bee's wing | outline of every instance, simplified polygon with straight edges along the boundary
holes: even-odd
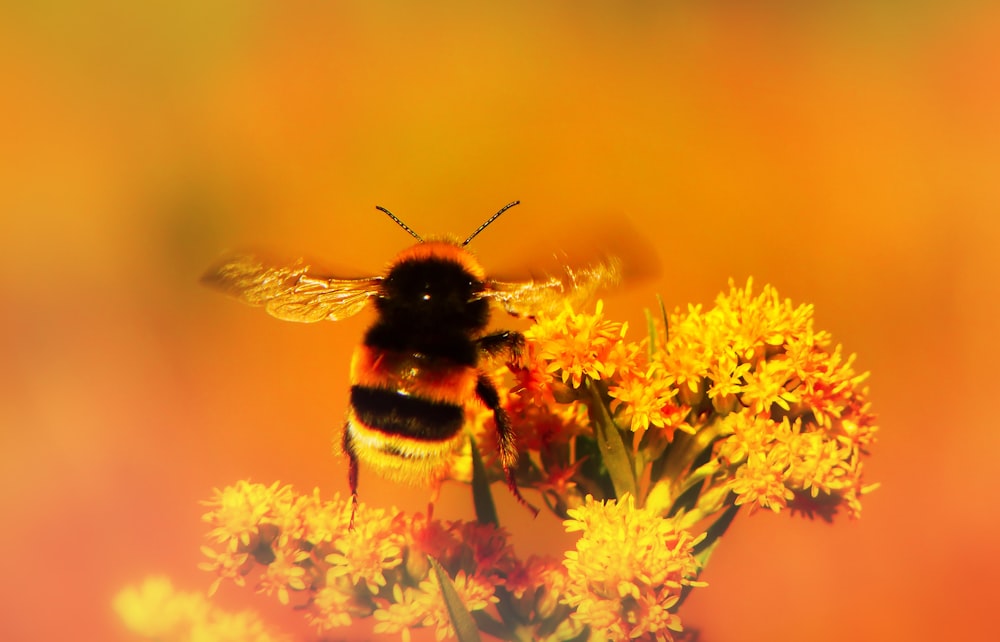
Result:
[[[339,320],[357,314],[378,291],[381,277],[354,279],[331,278],[308,273],[310,268],[300,260],[292,266],[270,266],[251,255],[237,255],[227,260],[204,275],[202,281],[252,306],[263,306],[268,314],[283,320],[311,323],[326,320]]]
[[[534,317],[540,313],[556,313],[568,302],[575,307],[586,301],[600,288],[612,286],[620,282],[622,269],[620,259],[610,258],[605,261],[589,267],[578,269],[564,267],[563,274],[532,281],[514,283],[488,280],[483,296],[494,300],[510,314],[515,316]]]

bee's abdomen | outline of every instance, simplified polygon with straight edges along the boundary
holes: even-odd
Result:
[[[405,394],[395,390],[358,385],[353,385],[350,392],[350,404],[354,418],[368,428],[387,435],[431,442],[446,440],[455,436],[461,429],[464,422],[464,408],[454,403]]]
[[[396,351],[362,345],[356,349],[351,368],[352,383],[344,444],[360,461],[382,476],[404,482],[421,484],[437,480],[446,475],[456,454],[468,442],[462,430],[465,419],[465,402],[474,397],[478,374],[476,368],[456,363],[438,355]]]

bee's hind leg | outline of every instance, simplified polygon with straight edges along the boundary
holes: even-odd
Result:
[[[354,451],[354,447],[350,437],[350,427],[349,422],[345,422],[342,438],[341,447],[342,451],[348,458],[348,476],[349,488],[351,495],[351,514],[349,527],[353,530],[355,516],[357,511],[358,503],[358,481],[359,469],[358,458]]]
[[[515,436],[509,416],[500,404],[499,394],[493,381],[484,373],[480,372],[477,382],[476,393],[485,406],[494,413],[497,435],[497,444],[500,462],[504,471],[508,487],[517,500],[537,516],[539,510],[527,502],[520,493],[515,477],[515,468],[517,463],[518,455]]]

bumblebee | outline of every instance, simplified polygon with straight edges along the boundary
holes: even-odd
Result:
[[[513,476],[518,455],[514,431],[495,384],[479,364],[502,356],[515,362],[525,342],[518,331],[487,332],[491,301],[516,317],[530,317],[588,297],[599,287],[618,282],[620,269],[616,259],[581,270],[565,269],[561,276],[516,283],[492,280],[465,246],[519,200],[500,209],[462,242],[442,239],[425,241],[386,208],[377,207],[418,241],[391,260],[383,276],[347,280],[318,274],[301,261],[289,266],[271,266],[251,255],[236,255],[206,274],[203,280],[250,305],[263,306],[267,313],[280,319],[301,322],[335,321],[355,315],[371,302],[377,317],[354,352],[350,369],[351,389],[346,421],[338,441],[347,460],[350,490],[356,506],[359,462],[386,478],[413,484],[436,483],[446,474],[455,454],[465,445],[465,405],[474,398],[494,413],[498,456],[511,491],[525,506]]]

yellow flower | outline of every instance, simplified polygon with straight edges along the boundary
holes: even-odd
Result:
[[[610,408],[613,412],[623,407],[630,418],[629,427],[634,432],[641,432],[653,426],[663,429],[665,438],[669,440],[673,438],[674,431],[678,428],[689,431],[694,431],[683,421],[689,409],[673,403],[678,391],[653,366],[644,373],[628,373],[619,379],[609,387],[608,393],[611,398]]]
[[[200,563],[198,567],[202,570],[209,571],[217,576],[210,586],[208,596],[214,595],[222,579],[229,579],[239,586],[245,586],[245,576],[253,563],[248,553],[235,553],[227,548],[220,552],[206,546],[202,546],[200,551],[212,561]]]
[[[682,402],[688,405],[694,405],[700,401],[702,382],[708,376],[710,364],[723,352],[714,346],[716,332],[701,313],[701,306],[688,306],[688,312],[686,316],[676,311],[670,318],[670,338],[663,349],[657,351],[652,360],[664,374],[670,384],[677,388]]]
[[[740,397],[742,404],[748,407],[753,413],[770,414],[775,406],[788,412],[791,404],[798,402],[799,396],[796,390],[788,388],[787,384],[791,379],[791,369],[787,360],[774,360],[759,362],[755,368],[749,369],[741,376],[745,382],[742,388]]]
[[[542,371],[553,375],[558,373],[561,381],[577,389],[581,384],[584,376],[594,379],[610,376],[620,360],[618,354],[611,363],[607,361],[617,344],[621,342],[627,329],[627,324],[603,320],[603,301],[598,301],[593,315],[575,313],[567,302],[566,307],[553,319],[540,314],[535,324],[525,331],[528,353],[543,364]]]
[[[649,338],[644,338],[638,342],[625,341],[624,336],[627,330],[627,324],[622,322],[619,338],[602,357],[600,368],[602,378],[606,379],[615,376],[625,376],[634,372],[643,371],[647,364],[646,354],[648,350]]]
[[[420,583],[420,591],[414,594],[414,599],[421,604],[424,615],[422,625],[435,627],[435,635],[437,640],[451,639],[455,638],[455,631],[437,579],[437,574],[431,573],[426,580]],[[460,570],[452,580],[456,592],[461,602],[470,613],[481,610],[498,601],[494,593],[494,585],[479,575],[472,575]]]
[[[276,594],[280,603],[285,605],[289,604],[289,589],[303,592],[307,587],[306,569],[300,564],[310,557],[310,552],[289,547],[289,548],[278,548],[273,551],[274,559],[266,566],[258,585],[258,592],[268,595]]]
[[[442,596],[436,574],[432,573],[416,587],[393,586],[392,601],[387,601],[373,615],[375,622],[374,633],[400,633],[404,642],[410,640],[410,629],[419,626],[434,626],[437,640],[454,639],[455,633],[447,607]],[[459,571],[452,581],[460,600],[469,612],[481,610],[498,601],[491,583],[478,576]]]
[[[738,506],[750,502],[752,513],[758,506],[769,508],[776,513],[786,506],[788,501],[794,497],[794,493],[785,485],[786,476],[789,466],[787,453],[780,449],[772,449],[766,452],[752,452],[744,465],[737,469],[735,478],[730,481],[728,486],[737,496],[734,503]]]
[[[373,616],[375,622],[373,630],[377,635],[399,633],[403,642],[408,642],[412,639],[410,629],[421,625],[428,616],[425,603],[422,591],[412,587],[403,587],[398,584],[393,586],[392,601],[386,603],[380,608],[374,611]]]
[[[212,509],[203,515],[203,520],[215,526],[209,533],[209,537],[219,543],[226,543],[235,551],[239,545],[245,548],[251,547],[251,541],[259,534],[258,527],[260,523],[277,514],[284,514],[290,506],[292,499],[291,489],[276,482],[270,486],[241,481],[233,486],[220,490],[216,489],[214,499],[202,503]]]
[[[566,553],[565,564],[568,576],[564,601],[577,609],[572,617],[605,639],[652,639],[673,640],[671,632],[681,631],[680,619],[669,610],[678,602],[683,587],[703,585],[696,578],[699,568],[692,550],[698,539],[669,520],[643,508],[636,508],[634,499],[627,495],[618,501],[597,502],[589,495],[582,506],[569,511],[570,518],[563,523],[568,532],[583,532],[574,550]]]
[[[375,594],[387,584],[386,571],[396,568],[402,563],[404,542],[401,535],[394,526],[395,513],[359,505],[355,521],[355,527],[345,532],[334,544],[335,551],[326,555],[324,561],[331,566],[327,571],[328,583],[332,583],[335,578],[347,576],[352,584],[364,584],[370,593]]]
[[[214,642],[291,642],[292,638],[266,628],[258,616],[252,612],[229,613],[212,606],[202,594],[175,591],[170,581],[162,577],[149,577],[138,587],[127,587],[114,598],[114,607],[128,629],[140,637],[168,642],[187,642],[193,640],[210,640]]]
[[[333,628],[350,626],[352,622],[351,612],[357,610],[352,593],[343,591],[339,587],[325,586],[316,591],[312,598],[309,609],[305,614],[307,621],[321,631],[325,631]]]
[[[518,560],[515,566],[507,575],[504,586],[511,597],[509,605],[517,615],[517,620],[523,639],[528,639],[553,642],[579,638],[584,631],[584,625],[569,617],[572,609],[561,602],[567,586],[568,576],[566,568],[560,560],[550,557],[533,556],[524,561]]]
[[[298,525],[298,529],[283,530],[290,538],[307,541],[314,545],[320,545],[332,542],[348,531],[352,510],[352,503],[342,499],[338,493],[329,501],[320,500],[318,489],[314,489],[312,494],[297,496],[293,509],[298,518],[292,521]]]
[[[727,414],[719,423],[719,432],[727,436],[721,443],[718,453],[720,458],[729,466],[735,467],[743,464],[751,453],[765,452],[778,437],[783,428],[767,416],[746,411]]]
[[[746,378],[752,367],[752,363],[740,363],[734,351],[727,350],[721,353],[709,366],[706,375],[711,384],[706,393],[711,400],[715,411],[721,413],[732,412],[742,403],[737,397],[746,391]]]

